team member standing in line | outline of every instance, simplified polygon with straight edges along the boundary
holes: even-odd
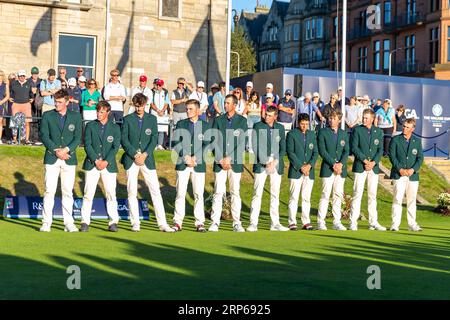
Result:
[[[379,176],[379,163],[383,154],[383,131],[373,125],[375,117],[375,112],[371,109],[364,109],[362,119],[363,124],[354,128],[352,135],[352,151],[355,157],[352,170],[355,174],[353,192],[353,196],[351,208],[349,230],[357,231],[357,222],[360,216],[361,202],[364,190],[365,182],[367,178],[368,202],[369,226],[370,230],[386,231],[386,228],[382,226],[378,223],[377,202],[377,192]]]
[[[175,202],[174,221],[173,229],[176,231],[181,231],[185,212],[185,201],[189,179],[191,178],[194,195],[194,207],[195,225],[198,232],[206,232],[205,225],[204,198],[203,198],[205,183],[206,164],[204,158],[210,140],[206,138],[210,125],[205,121],[199,118],[202,114],[199,100],[191,99],[186,102],[186,112],[189,119],[180,120],[177,124],[174,133],[174,149],[177,153],[177,162],[176,167],[177,181],[176,186],[177,190],[177,194]]]
[[[309,130],[309,123],[310,119],[309,115],[305,113],[301,113],[298,117],[298,129],[291,130],[287,135],[287,154],[290,162],[288,174],[290,181],[289,217],[289,229],[293,231],[298,230],[296,217],[298,209],[299,195],[301,191],[302,198],[302,213],[301,218],[303,230],[313,230],[310,219],[311,197],[315,176],[314,170],[318,155],[318,149],[315,131]]]
[[[240,194],[240,181],[243,170],[243,154],[245,150],[245,143],[248,126],[246,118],[236,113],[236,107],[238,100],[234,95],[230,94],[225,97],[225,113],[215,119],[213,127],[217,132],[217,137],[214,137],[214,147],[213,151],[215,158],[213,169],[215,173],[215,180],[211,219],[213,221],[208,231],[217,232],[219,228],[222,209],[223,197],[226,192],[226,184],[228,178],[230,182],[231,204],[231,211],[233,219],[233,231],[240,232],[245,232],[240,220],[241,206],[242,204]]]
[[[255,177],[253,195],[251,205],[250,220],[250,224],[246,231],[253,232],[257,231],[258,222],[261,206],[262,197],[267,176],[270,176],[270,203],[271,231],[289,231],[289,229],[280,224],[279,209],[279,197],[281,181],[284,170],[284,157],[286,153],[286,145],[285,130],[283,125],[277,122],[278,108],[271,106],[266,109],[264,122],[255,123],[252,134],[252,148],[255,152],[255,162],[253,166],[253,170]]]
[[[161,194],[153,153],[156,146],[158,135],[158,130],[156,117],[145,112],[145,107],[148,99],[145,95],[138,93],[131,99],[135,108],[135,112],[124,117],[121,139],[122,145],[125,151],[122,157],[121,162],[127,172],[127,182],[128,200],[130,212],[130,220],[133,232],[140,232],[140,222],[137,196],[139,172],[142,172],[145,182],[149,189],[155,211],[155,215],[159,229],[165,232],[175,232],[167,223],[164,206]]]
[[[391,231],[398,231],[401,222],[402,210],[402,203],[405,192],[407,201],[407,218],[409,230],[414,232],[423,231],[416,221],[416,201],[419,184],[419,176],[418,172],[422,164],[424,159],[421,140],[412,135],[416,126],[416,120],[411,118],[404,121],[401,135],[398,135],[392,138],[389,148],[389,157],[392,164],[391,177],[394,181],[394,194],[392,208],[392,220]]]
[[[116,160],[116,155],[120,147],[121,132],[119,126],[109,119],[111,111],[111,107],[109,103],[105,101],[101,101],[96,105],[97,120],[90,122],[86,125],[84,147],[86,152],[86,156],[83,167],[86,172],[84,195],[81,211],[82,220],[80,230],[82,232],[88,232],[91,219],[91,214],[92,204],[99,179],[101,176],[106,193],[107,211],[110,219],[108,231],[117,232],[119,220],[116,195],[117,175],[118,170]]]
[[[66,90],[60,90],[54,93],[55,105],[55,109],[49,111],[44,113],[42,119],[40,129],[40,138],[46,148],[44,159],[45,169],[45,192],[43,204],[43,222],[40,232],[50,232],[53,219],[54,198],[58,184],[58,179],[61,174],[62,207],[65,229],[66,232],[78,232],[72,215],[73,207],[73,192],[77,162],[76,150],[81,141],[82,129],[82,125],[81,114],[68,110],[69,100],[69,96]]]
[[[318,138],[318,144],[319,154],[323,159],[320,171],[320,176],[322,179],[322,192],[319,204],[318,217],[318,230],[327,230],[325,220],[327,214],[330,194],[333,190],[332,210],[333,216],[333,229],[341,231],[347,230],[341,222],[341,205],[344,193],[344,185],[347,174],[347,170],[346,166],[349,153],[349,145],[348,134],[339,127],[341,122],[342,114],[339,110],[331,110],[328,116],[329,127],[324,128],[319,131]]]

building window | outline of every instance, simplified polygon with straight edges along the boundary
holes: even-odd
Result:
[[[334,16],[333,23],[333,37],[336,38],[337,38],[338,34],[338,16],[336,16],[335,18]]]
[[[96,46],[96,37],[92,36],[61,34],[59,35],[58,56],[58,67],[66,67],[67,71],[67,77],[76,77],[76,69],[81,66],[84,70],[84,74],[86,78],[95,78],[95,68]]]
[[[306,36],[306,40],[310,40],[311,38],[311,24],[310,20],[306,20],[305,25]]]
[[[416,0],[407,0],[407,22],[409,23],[414,22],[414,20],[416,17]]]
[[[316,51],[315,61],[322,61],[323,57],[323,49],[321,48],[317,48]]]
[[[450,27],[448,27],[447,42],[448,43],[447,52],[448,56],[447,61],[450,62]],[[449,2],[449,6],[450,8],[450,4]],[[449,1],[450,3],[450,0]]]
[[[408,72],[412,71],[415,66],[415,35],[410,35],[412,36],[406,36],[405,39],[405,51],[406,69]]]
[[[366,73],[368,70],[367,65],[368,67],[367,59],[367,55],[368,51],[367,47],[360,47],[358,51],[358,72],[362,73]]]
[[[389,65],[390,47],[390,40],[387,39],[383,41],[383,70],[387,70],[389,69]]]
[[[384,4],[384,25],[391,24],[392,20],[391,19],[391,3],[390,1],[386,1]]]
[[[271,68],[274,68],[276,66],[277,60],[277,54],[274,52],[272,52],[271,55]]]
[[[181,0],[160,0],[160,17],[170,18],[177,19],[181,19]]]
[[[293,27],[293,40],[295,41],[299,41],[300,35],[300,24],[294,24]]]
[[[435,28],[430,29],[429,51],[429,63],[431,64],[440,62],[439,61],[439,27]]]
[[[441,0],[430,0],[430,12],[434,12],[440,10],[440,4]]]
[[[316,34],[316,38],[320,39],[323,38],[323,18],[317,18],[316,28],[317,28]]]
[[[294,54],[293,52],[292,58],[293,64],[298,64],[299,62],[299,55],[296,51]]]
[[[374,44],[374,48],[373,46],[374,54],[373,52],[374,58],[374,69],[375,71],[379,71],[380,69],[380,41],[375,41]]]

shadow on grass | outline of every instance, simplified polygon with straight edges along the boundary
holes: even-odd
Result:
[[[0,254],[0,262],[4,267],[0,281],[0,299],[22,298],[39,299],[196,299],[394,299],[450,299],[448,285],[450,278],[448,254],[450,248],[448,237],[440,237],[435,244],[406,240],[395,243],[316,233],[317,239],[326,238],[332,240],[323,242],[320,252],[302,251],[300,239],[298,248],[281,253],[234,245],[212,245],[207,252],[191,247],[168,244],[172,235],[167,235],[166,242],[143,243],[138,241],[110,236],[100,236],[101,240],[110,242],[111,246],[121,248],[111,255],[107,248],[96,256],[83,248],[67,247],[67,255],[62,256],[47,252],[45,264],[26,258]],[[70,292],[66,287],[66,268],[72,264],[81,268],[82,290]],[[376,264],[382,269],[382,290],[367,290],[368,266]]]

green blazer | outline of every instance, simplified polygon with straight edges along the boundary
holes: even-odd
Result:
[[[205,121],[199,119],[194,127],[194,133],[192,137],[189,128],[191,122],[188,118],[183,120],[178,121],[173,136],[174,149],[178,156],[177,163],[174,170],[181,171],[186,169],[187,167],[184,161],[184,156],[195,156],[197,160],[197,166],[193,167],[195,172],[206,172],[206,165],[204,157],[205,153],[209,146],[211,133],[207,132],[211,127],[210,124]]]
[[[243,156],[245,149],[246,136],[248,128],[247,119],[239,114],[235,114],[231,119],[231,129],[228,129],[228,122],[227,113],[215,118],[215,120],[212,128],[217,130],[213,135],[213,153],[215,158],[215,162],[213,168],[213,172],[219,172],[223,169],[218,162],[226,156],[231,156],[232,170],[236,173],[243,173]]]
[[[278,174],[283,175],[284,171],[284,157],[286,153],[286,139],[284,126],[276,122],[274,124],[274,128],[272,138],[270,134],[270,126],[262,121],[255,124],[252,131],[252,148],[255,153],[255,162],[253,166],[253,172],[258,174],[263,172],[265,169],[265,165],[271,156],[279,161],[278,162],[277,170]]]
[[[82,123],[81,114],[67,110],[65,123],[62,131],[59,124],[59,114],[55,109],[44,113],[42,117],[40,128],[40,138],[46,148],[44,159],[44,164],[54,164],[58,159],[54,150],[56,149],[68,147],[70,151],[71,158],[66,161],[66,165],[77,165],[78,163],[76,155],[76,150],[81,141],[82,133]]]
[[[125,151],[121,159],[121,163],[123,164],[125,170],[128,170],[134,162],[134,158],[140,149],[141,153],[147,152],[148,156],[145,162],[146,167],[151,170],[156,170],[153,152],[157,144],[158,132],[157,119],[155,116],[148,113],[144,113],[142,127],[140,130],[139,127],[138,117],[136,113],[125,116],[123,120],[121,140],[122,146]]]
[[[349,141],[348,134],[340,128],[338,130],[337,142],[335,141],[333,132],[331,128],[327,127],[320,130],[318,134],[318,148],[320,156],[323,158],[320,171],[320,178],[329,177],[334,174],[333,167],[335,163],[343,163],[343,168],[341,176],[343,178],[347,178],[347,161],[349,154]]]
[[[355,156],[355,158],[352,169],[352,172],[358,173],[362,173],[365,171],[364,166],[364,161],[367,160],[371,161],[375,161],[376,165],[373,169],[374,173],[379,174],[379,163],[383,154],[383,131],[380,129],[372,125],[370,132],[370,142],[369,139],[368,130],[363,124],[354,128],[352,135],[352,151]]]
[[[403,133],[392,138],[389,147],[389,157],[392,164],[392,168],[390,178],[396,180],[400,179],[400,169],[414,169],[414,174],[408,179],[411,181],[419,181],[419,174],[418,172],[422,164],[424,159],[421,141],[419,138],[412,136],[410,139],[409,146],[406,145],[406,140]]]
[[[314,180],[315,176],[314,169],[318,156],[318,149],[316,136],[315,131],[307,130],[306,133],[306,146],[302,135],[299,129],[292,129],[287,135],[287,152],[288,158],[290,162],[288,174],[288,179],[300,179],[303,174],[301,171],[301,167],[304,165],[310,164],[312,168],[311,167],[309,178]]]
[[[100,126],[101,126],[100,122],[98,120],[89,122],[86,126],[84,148],[86,152],[86,157],[83,164],[83,170],[92,170],[95,166],[95,160],[106,160],[108,163],[107,170],[112,173],[117,173],[118,171],[116,160],[116,155],[119,150],[121,143],[120,144],[121,134],[120,127],[111,121],[108,121],[105,126],[105,130],[103,136],[101,136]]]

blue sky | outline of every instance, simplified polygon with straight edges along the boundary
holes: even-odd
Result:
[[[243,9],[246,11],[253,12],[256,5],[256,0],[232,0],[233,9],[236,9],[239,13]],[[268,6],[270,9],[271,3],[272,5],[272,0],[260,0],[260,4]],[[283,0],[285,2],[289,2],[291,1]]]

